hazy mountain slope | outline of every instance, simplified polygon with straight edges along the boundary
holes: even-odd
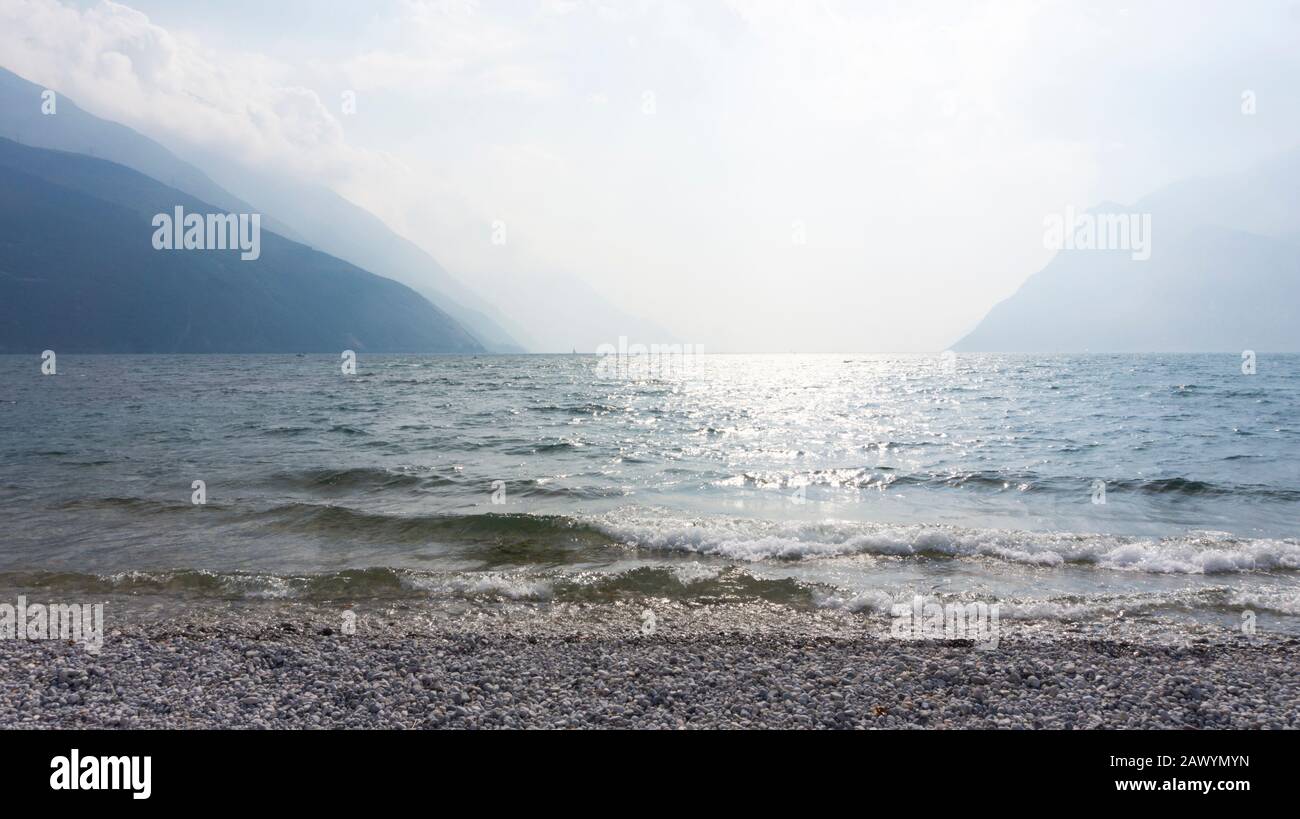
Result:
[[[621,310],[588,285],[572,276],[529,273],[495,279],[495,286],[478,287],[488,295],[487,301],[448,273],[437,261],[415,244],[397,235],[375,216],[327,189],[225,167],[219,179],[281,216],[312,245],[361,266],[385,274],[421,292],[468,328],[492,351],[567,352],[572,349],[593,351],[602,343],[616,343],[620,334],[647,343],[670,343],[676,339],[653,323]]]
[[[525,349],[517,337],[525,335],[496,308],[464,286],[425,251],[392,231],[382,220],[323,186],[302,184],[288,179],[250,173],[237,168],[224,168],[227,181],[271,212],[281,215],[306,243],[365,268],[381,273],[417,290],[454,317],[478,337],[488,349],[497,352],[520,352]]]
[[[194,213],[222,211],[127,168],[95,158],[28,147],[0,139],[0,353],[35,353],[47,348],[60,352],[342,352],[481,352],[481,346],[458,324],[409,288],[262,229],[260,259],[243,261],[238,250],[154,250],[152,243],[154,214],[180,206]]]
[[[1292,152],[1241,176],[1190,180],[1163,189],[1128,208],[1107,205],[1101,211],[1151,213],[1151,257],[1144,261],[1133,260],[1128,250],[1063,250],[1010,297],[994,307],[976,327],[952,348],[961,351],[1045,352],[1186,352],[1259,350],[1300,351],[1300,323],[1295,318],[1300,292],[1300,153]]]
[[[1213,225],[1276,238],[1300,238],[1300,148],[1253,167],[1244,173],[1186,180],[1175,183],[1145,197],[1136,204],[1135,210],[1161,213],[1162,218],[1183,225]]]
[[[467,290],[425,252],[393,233],[374,215],[350,203],[323,186],[310,186],[229,170],[257,206],[241,200],[192,165],[177,158],[164,147],[128,127],[90,115],[61,94],[57,98],[55,115],[41,113],[43,88],[0,67],[0,136],[33,146],[99,157],[126,166],[228,212],[257,212],[263,214],[263,226],[292,240],[306,243],[370,271],[408,284],[451,314],[493,351],[518,352],[524,349],[500,324],[507,323],[497,310]]]
[[[1159,245],[1148,262],[1133,261],[1127,251],[1069,251],[1060,253],[1047,267],[1033,276],[1010,298],[995,306],[974,330],[953,347],[959,351],[1026,352],[1180,352],[1261,350],[1278,351],[1300,350],[1300,329],[1295,320],[1296,305],[1300,303],[1300,247],[1291,243],[1220,228],[1206,227],[1177,236],[1154,234]]]
[[[181,160],[156,142],[125,126],[93,116],[62,95],[56,97],[55,114],[42,114],[42,88],[0,67],[0,136],[27,145],[94,156],[125,166],[228,212],[261,212],[219,186],[194,166]],[[263,213],[263,227],[296,241],[302,241],[292,230],[269,214]]]

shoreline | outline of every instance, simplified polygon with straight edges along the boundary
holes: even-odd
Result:
[[[622,604],[404,606],[358,613],[347,635],[338,609],[291,603],[197,610],[162,616],[143,607],[109,630],[98,656],[65,641],[0,640],[0,728],[1295,728],[1300,727],[1300,639],[1282,635],[1246,636],[1218,628],[1153,633],[1149,624],[1103,635],[1082,624],[1012,622],[1004,628],[997,649],[980,650],[969,640],[902,640],[889,638],[887,622],[839,612],[808,612],[773,604],[687,605],[650,601]],[[646,606],[655,613],[653,633],[644,634]]]

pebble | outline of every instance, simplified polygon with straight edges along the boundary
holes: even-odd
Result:
[[[904,728],[1300,728],[1300,679],[1294,661],[1300,641],[1280,635],[1240,640],[1231,632],[1199,637],[1191,649],[1142,640],[1141,632],[1081,636],[1060,625],[1006,634],[995,651],[938,642],[888,640],[886,627],[872,630],[866,618],[763,604],[699,608],[644,600],[632,605],[549,606],[443,614],[412,610],[361,619],[356,635],[334,638],[337,613],[304,606],[139,620],[114,628],[98,656],[60,641],[0,640],[0,728],[417,728]],[[655,607],[656,634],[641,635],[639,612]]]

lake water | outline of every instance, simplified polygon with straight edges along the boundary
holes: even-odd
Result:
[[[593,356],[360,356],[353,376],[332,356],[59,356],[57,375],[42,375],[39,357],[0,356],[0,585],[55,594],[159,595],[193,605],[229,600],[441,598],[586,601],[672,597],[717,602],[754,599],[878,612],[914,595],[1002,604],[1003,617],[1103,620],[1112,617],[1191,618],[1233,624],[1245,609],[1258,613],[1259,627],[1300,632],[1300,357],[1260,354],[1255,375],[1244,375],[1238,355],[1048,356],[988,355],[703,355],[687,360],[603,362]],[[195,481],[203,481],[205,503],[195,503]]]

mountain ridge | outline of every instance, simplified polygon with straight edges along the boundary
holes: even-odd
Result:
[[[1010,296],[994,305],[980,321],[951,347],[958,352],[1239,352],[1243,350],[1300,351],[1300,329],[1289,314],[1300,300],[1300,150],[1293,149],[1238,176],[1204,177],[1181,180],[1149,194],[1130,207],[1105,202],[1088,211],[1148,215],[1150,219],[1150,259],[1134,259],[1130,249],[1063,250],[1031,276]]]
[[[0,138],[0,353],[32,353],[47,349],[70,353],[255,352],[366,352],[481,353],[484,348],[455,321],[411,289],[264,229],[260,233],[260,256],[255,260],[241,260],[239,250],[155,251],[153,217],[179,206],[189,213],[227,213],[127,167],[82,154],[34,148]]]
[[[9,136],[23,144],[108,159],[228,212],[257,212],[263,214],[264,226],[284,237],[322,251],[368,271],[410,286],[470,330],[490,351],[518,352],[524,349],[498,322],[484,313],[494,308],[482,302],[467,308],[446,291],[467,292],[436,260],[387,228],[375,215],[353,204],[326,188],[297,185],[282,195],[268,196],[269,187],[261,189],[255,206],[214,181],[211,176],[151,138],[119,123],[90,114],[65,95],[56,95],[56,114],[41,114],[41,87],[6,69],[0,67],[0,136]],[[301,216],[304,207],[330,203],[341,214],[318,226]],[[399,248],[408,245],[416,251],[396,260],[374,250],[390,244]],[[345,239],[352,234],[364,236],[357,248]]]

